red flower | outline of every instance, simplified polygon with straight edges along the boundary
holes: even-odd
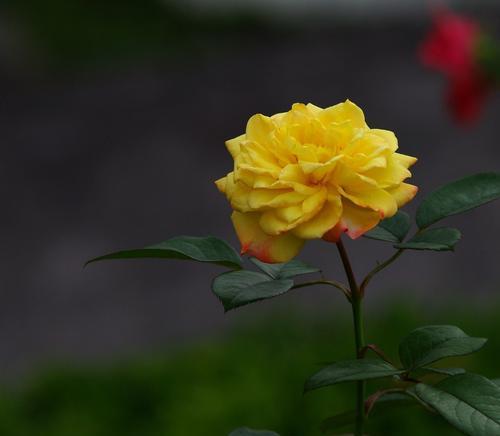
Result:
[[[476,120],[480,114],[490,87],[478,63],[476,53],[477,45],[481,35],[479,25],[470,18],[456,14],[446,10],[442,10],[436,13],[434,27],[420,47],[419,54],[422,61],[425,65],[442,72],[448,77],[449,85],[447,96],[447,103],[455,119],[459,122],[465,124]]]
[[[482,111],[486,99],[491,89],[490,84],[480,75],[472,72],[469,74],[464,74],[451,78],[449,85],[447,96],[447,104],[455,119],[462,124],[467,124],[477,120]]]

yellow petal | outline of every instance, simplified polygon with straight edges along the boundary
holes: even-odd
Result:
[[[225,193],[226,191],[226,177],[223,177],[215,181],[215,183],[217,187],[221,193]]]
[[[316,187],[315,192],[311,195],[303,197],[304,200],[301,204],[301,215],[295,220],[290,220],[291,215],[287,216],[279,213],[279,209],[270,209],[263,212],[260,221],[261,228],[267,233],[271,235],[277,235],[290,230],[294,228],[298,225],[312,218],[321,211],[328,195],[327,189],[323,187]],[[289,212],[294,213],[294,211]]]
[[[418,187],[410,184],[405,183],[401,183],[397,188],[387,190],[388,193],[393,196],[397,203],[398,207],[402,207],[407,203],[414,198],[418,191]]]
[[[304,103],[296,103],[292,104],[292,110],[287,114],[289,114],[291,119],[295,121],[297,121],[305,118],[304,117],[308,118],[306,119],[311,119],[312,114],[313,116],[313,111],[310,111]]]
[[[272,153],[260,143],[253,141],[243,141],[240,145],[241,149],[240,156],[243,156],[248,167],[252,167],[255,169],[260,169],[271,172],[277,177],[281,169],[273,153]],[[244,164],[243,162],[239,162],[240,166]]]
[[[231,204],[232,208],[243,212],[250,211],[250,208],[248,204],[248,197],[251,191],[249,187],[243,183],[234,181],[234,173],[229,173],[226,177],[225,189],[225,193]]]
[[[338,122],[326,124],[325,139],[325,143],[327,143],[332,153],[332,156],[336,155],[351,141],[355,134],[355,131],[360,129],[355,129],[350,121],[344,121],[342,122]]]
[[[404,166],[398,162],[394,160],[391,155],[387,160],[387,166],[385,167],[373,168],[365,172],[364,175],[368,177],[377,181],[377,185],[381,188],[385,188],[392,187],[399,184],[407,178],[411,177],[411,172]]]
[[[363,111],[355,104],[349,100],[347,100],[343,103],[340,103],[336,105],[327,108],[321,113],[320,118],[325,124],[336,123],[341,123],[346,121],[350,121],[354,127],[359,128],[367,128]]]
[[[240,151],[240,143],[244,140],[246,135],[244,134],[241,135],[237,137],[226,141],[225,144],[229,152],[233,158],[234,159],[239,155]]]
[[[306,221],[312,218],[321,211],[328,195],[327,190],[323,187],[319,187],[314,194],[305,198],[301,205],[301,215],[297,220],[293,221],[281,218],[283,216],[276,211],[280,209],[271,209],[262,213],[260,220],[260,225],[264,232],[271,235],[278,235],[292,229],[301,223]]]
[[[267,189],[253,189],[249,195],[248,203],[251,208],[255,210],[266,208],[280,208],[295,205],[304,201],[305,197],[297,192],[289,190]]]
[[[303,172],[303,173],[308,175],[313,183],[318,183],[328,177],[336,167],[338,161],[342,159],[343,155],[339,155],[330,159],[326,162],[322,163],[306,162],[299,162],[299,165]]]
[[[276,177],[267,172],[254,171],[254,169],[245,165],[241,165],[234,170],[234,177],[235,181],[241,182],[252,188],[285,189],[289,188],[289,186],[282,184],[278,181]]]
[[[301,218],[303,216],[302,205],[295,205],[297,206],[292,206],[280,208],[275,210],[276,217],[282,221],[284,221],[290,224],[293,223],[298,222]]]
[[[246,128],[246,137],[249,141],[253,141],[264,145],[271,143],[271,132],[275,129],[275,125],[271,118],[261,114],[256,114],[251,117],[248,122]]]
[[[378,187],[377,181],[373,179],[362,174],[357,173],[351,168],[344,162],[338,164],[332,177],[331,182],[332,184],[344,187],[348,187],[354,191],[362,191],[374,189]]]
[[[308,103],[306,106],[309,111],[310,112],[315,115],[316,115],[322,112],[323,110],[323,109],[311,103]]]
[[[323,206],[320,212],[316,214],[313,218],[295,227],[292,231],[297,237],[305,239],[311,239],[320,238],[337,224],[342,214],[342,203],[339,195],[335,198],[329,199]]]
[[[366,161],[367,162],[359,167],[359,171],[365,173],[363,174],[367,175],[366,172],[373,169],[380,168],[386,168],[387,166],[387,158],[383,156],[377,156],[379,157],[371,158],[367,157]],[[369,177],[373,178],[372,176],[368,175]]]
[[[232,221],[241,244],[241,253],[253,256],[266,263],[276,263],[287,262],[297,255],[304,243],[304,241],[290,233],[277,236],[270,236],[263,232],[259,225],[260,213],[242,213],[234,211],[232,215]]]
[[[280,181],[287,182],[291,182],[305,185],[308,183],[308,179],[301,169],[299,165],[295,164],[289,164],[282,169],[279,177]]]
[[[279,177],[279,182],[286,186],[293,188],[297,192],[304,195],[310,195],[314,194],[318,190],[316,186],[308,186],[309,182],[307,176],[303,172],[298,164],[290,164],[285,167],[282,170]]]
[[[308,144],[295,144],[293,149],[294,153],[299,161],[300,162],[317,163],[318,159],[316,152],[316,147]]]
[[[352,201],[355,204],[363,208],[368,208],[380,213],[380,218],[387,218],[393,216],[397,211],[397,202],[390,194],[382,189],[374,189],[369,191],[348,193],[343,189],[339,187],[339,192],[345,197]]]
[[[241,170],[252,173],[255,175],[264,175],[269,176],[275,179],[279,176],[280,170],[278,169],[273,169],[270,165],[264,166],[257,166],[253,163],[254,164],[239,163],[236,167],[235,173],[239,174]]]
[[[411,167],[412,165],[416,163],[418,159],[414,157],[398,153],[394,153],[393,156],[394,160],[398,161],[400,164],[407,168]]]
[[[269,235],[277,236],[286,232],[295,226],[295,223],[282,219],[280,215],[276,210],[269,210],[262,213],[259,220],[259,225],[264,232]]]
[[[370,129],[370,132],[375,135],[380,137],[384,142],[388,149],[389,148],[393,152],[397,150],[398,148],[398,142],[397,138],[394,133],[394,132],[386,130],[380,129]]]
[[[315,214],[319,212],[322,208],[326,200],[328,195],[328,190],[324,187],[318,187],[313,195],[308,196],[304,201],[302,205],[304,215],[305,214]]]

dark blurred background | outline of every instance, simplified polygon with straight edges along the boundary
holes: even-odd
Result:
[[[369,125],[396,131],[402,152],[419,157],[412,182],[420,187],[420,195],[407,209],[414,212],[418,199],[442,183],[475,172],[500,169],[499,126],[500,93],[492,96],[479,123],[464,129],[453,123],[443,103],[445,79],[421,66],[415,51],[431,25],[431,2],[418,1],[280,0],[218,0],[162,1],[4,0],[0,6],[0,119],[2,214],[4,257],[0,265],[2,288],[0,295],[0,379],[5,387],[5,405],[0,415],[7,435],[223,434],[236,424],[273,427],[285,435],[318,434],[307,411],[299,423],[297,410],[329,413],[319,399],[302,400],[300,383],[317,362],[351,351],[347,304],[328,289],[310,289],[224,315],[218,300],[210,293],[210,279],[221,269],[190,263],[162,261],[109,262],[82,268],[86,259],[114,250],[149,245],[179,234],[216,235],[236,243],[226,202],[212,182],[231,170],[231,161],[223,142],[243,132],[247,118],[257,112],[269,114],[286,110],[296,101],[328,106],[350,98],[364,109]],[[472,323],[478,335],[496,331],[499,284],[500,204],[495,203],[449,221],[465,233],[455,253],[409,253],[374,281],[366,302],[374,333],[396,339],[407,330],[384,331],[389,319],[406,330],[427,321],[447,324],[452,317]],[[344,280],[334,248],[326,243],[312,242],[300,257],[323,268],[330,277]],[[472,15],[492,31],[498,31],[500,8],[498,1],[448,2],[450,6]],[[363,240],[348,244],[358,273],[366,271],[391,251],[381,243]],[[332,401],[327,407],[343,403],[338,391],[324,395]],[[500,343],[491,345],[490,358],[498,358]],[[329,334],[340,330],[336,348]],[[262,373],[275,375],[264,383]],[[287,401],[298,408],[281,408]]]

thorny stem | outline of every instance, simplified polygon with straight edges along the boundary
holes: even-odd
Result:
[[[365,412],[367,417],[373,408],[375,404],[379,399],[385,395],[393,393],[399,393],[407,396],[415,400],[429,412],[435,414],[436,412],[433,408],[423,401],[414,393],[412,391],[400,388],[392,388],[378,391],[368,397],[365,403]]]
[[[364,356],[362,351],[365,346],[362,304],[363,295],[358,287],[349,258],[341,239],[338,240],[337,246],[348,280],[350,288],[352,309],[354,326],[355,346],[356,358],[361,360]],[[365,385],[365,381],[358,381],[356,384],[356,414],[355,431],[354,436],[362,436],[363,432],[365,413],[364,407]]]
[[[360,288],[360,293],[363,295],[368,284],[375,275],[379,272],[384,269],[392,263],[399,258],[404,251],[404,249],[400,249],[393,254],[393,255],[383,262],[378,265],[371,271],[367,275],[362,282]]]
[[[399,248],[393,255],[383,262],[379,264],[371,271],[367,275],[362,282],[360,286],[360,291],[363,296],[365,291],[368,284],[371,280],[376,274],[384,269],[398,259],[405,250],[404,248]],[[420,228],[415,234],[412,238],[413,238],[420,234],[425,228]]]
[[[390,359],[384,352],[384,351],[374,344],[368,344],[362,348],[360,352],[361,356],[364,358],[366,355],[367,351],[371,350],[372,351],[378,355],[383,360],[393,365],[393,363]]]
[[[405,390],[400,388],[391,388],[393,389],[388,389],[380,390],[369,396],[365,402],[365,413],[367,417],[368,417],[373,408],[375,404],[379,399],[385,395],[393,393],[398,393],[405,394]]]

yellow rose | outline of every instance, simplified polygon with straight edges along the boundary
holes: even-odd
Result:
[[[408,168],[416,162],[416,158],[397,153],[398,146],[396,137],[392,131],[368,128],[360,107],[348,101],[323,109],[311,104],[294,104],[289,112],[276,114],[270,117],[259,114],[252,116],[247,123],[246,133],[225,143],[234,160],[234,171],[216,181],[217,188],[225,194],[234,210],[232,220],[242,246],[242,251],[265,262],[285,262],[296,256],[306,240],[321,238],[335,243],[344,231],[354,239],[376,226],[380,220],[394,215],[399,208],[415,196],[418,187],[402,182],[411,175]]]

